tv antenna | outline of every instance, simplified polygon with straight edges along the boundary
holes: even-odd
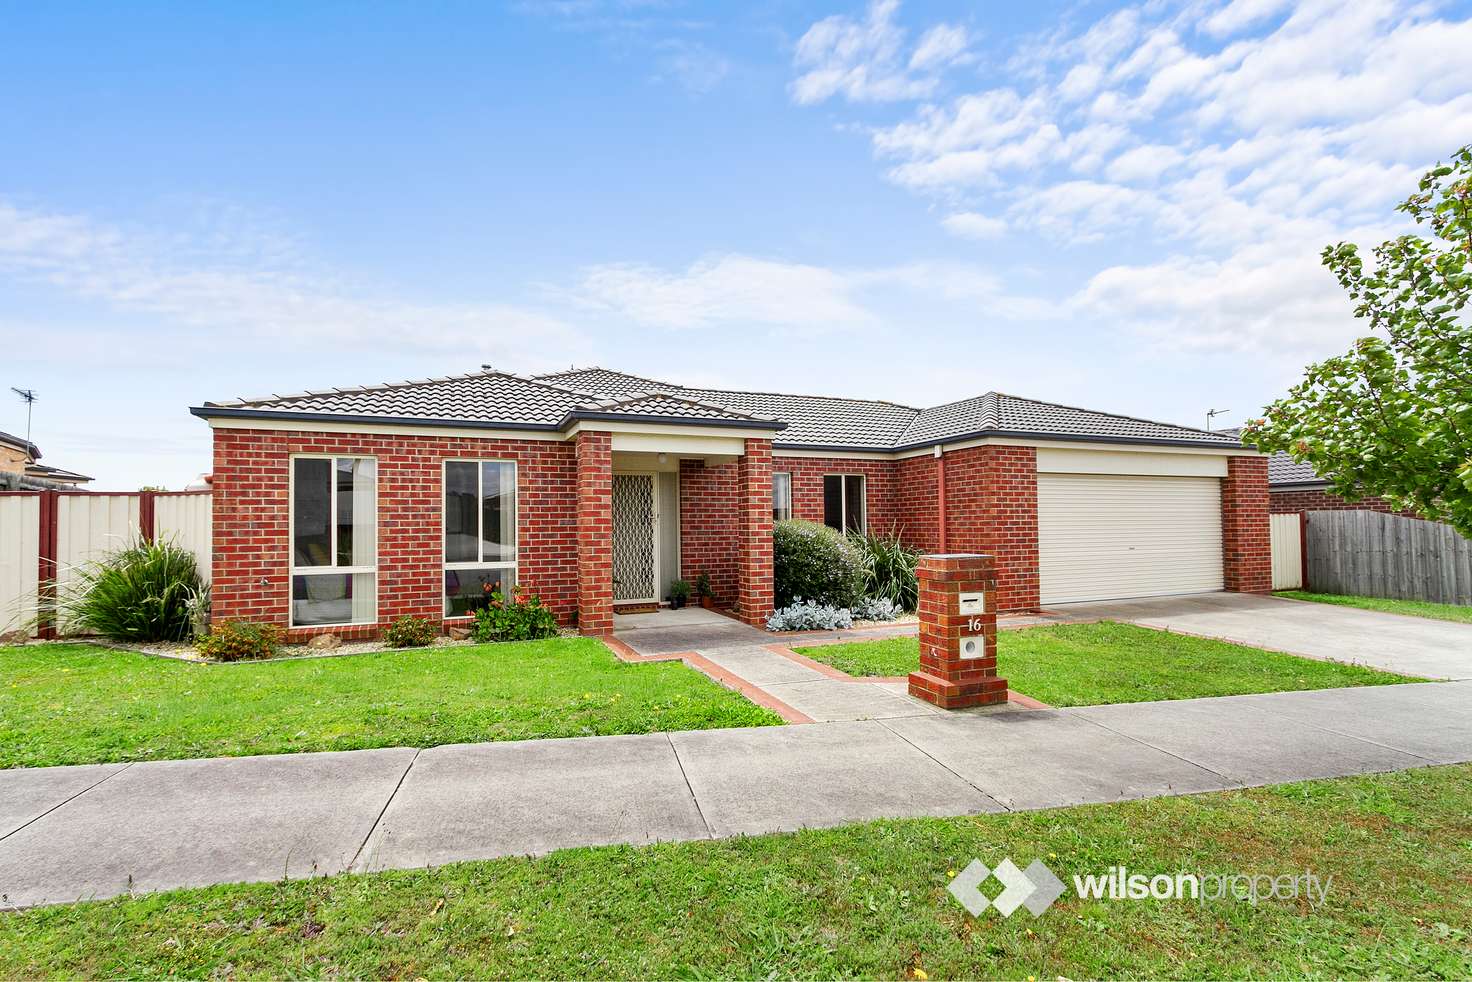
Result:
[[[1207,418],[1207,424],[1206,428],[1208,431],[1212,430],[1214,418],[1232,411],[1229,409],[1209,409],[1206,414]]]

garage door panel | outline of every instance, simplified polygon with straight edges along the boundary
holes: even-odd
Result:
[[[1084,474],[1040,474],[1038,481],[1040,573],[1041,600],[1044,604],[1213,591],[1223,589],[1219,479],[1208,477],[1140,476]]]

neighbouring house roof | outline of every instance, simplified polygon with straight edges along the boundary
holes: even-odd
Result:
[[[26,465],[24,472],[26,476],[52,481],[67,483],[85,483],[93,481],[93,477],[61,468],[35,463]]]
[[[932,408],[920,408],[879,400],[691,387],[595,367],[528,377],[492,370],[461,376],[211,403],[191,409],[196,416],[348,421],[563,430],[581,420],[611,420],[772,430],[778,448],[888,452],[988,436],[1230,448],[1241,447],[1236,436],[992,392]]]
[[[1311,464],[1296,461],[1284,451],[1273,452],[1268,461],[1268,476],[1270,488],[1277,486],[1308,486],[1312,487],[1327,486],[1330,482],[1318,475]]]
[[[41,453],[35,444],[25,439],[0,430],[0,442],[18,449],[33,461],[40,459]]]
[[[1311,464],[1297,461],[1284,451],[1275,451],[1268,458],[1268,480],[1270,489],[1277,487],[1283,488],[1290,487],[1305,488],[1326,487],[1330,484],[1328,480],[1318,475]],[[1216,431],[1240,439],[1242,427],[1236,427]]]

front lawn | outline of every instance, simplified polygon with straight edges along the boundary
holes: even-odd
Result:
[[[878,822],[825,830],[708,842],[566,850],[546,856],[285,883],[223,886],[0,915],[0,977],[697,978],[1100,978],[1346,977],[1467,978],[1472,972],[1472,764],[1120,804],[998,815]],[[1113,865],[1140,873],[1300,876],[1310,870],[1328,887],[1321,906],[1307,899],[1081,900],[1073,891],[1074,874],[1103,874]],[[976,857],[993,868],[1006,856],[1023,867],[1040,858],[1067,886],[1067,892],[1036,920],[1023,908],[1004,919],[993,909],[971,919],[945,890],[950,877]],[[1002,890],[994,879],[982,887],[990,898]]]
[[[1472,606],[1467,606],[1419,601],[1317,593],[1293,590],[1275,592],[1275,596],[1289,599],[1338,605],[1425,618],[1468,623],[1472,623]]]
[[[1425,681],[1358,666],[1320,661],[1218,641],[1111,622],[1003,630],[998,635],[998,667],[1011,689],[1057,707],[1181,699],[1253,693]],[[909,637],[795,648],[799,653],[855,676],[902,676],[918,669],[918,639]]]
[[[0,648],[0,768],[354,749],[780,724],[780,718],[677,662],[629,664],[618,661],[604,645],[592,639],[558,639],[534,642],[393,651],[339,657],[215,665],[189,663],[85,645],[59,644]]]

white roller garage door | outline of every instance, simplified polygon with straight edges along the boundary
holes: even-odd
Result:
[[[1040,593],[1043,604],[1217,591],[1224,589],[1219,478],[1205,477],[1046,473],[1038,475]]]

